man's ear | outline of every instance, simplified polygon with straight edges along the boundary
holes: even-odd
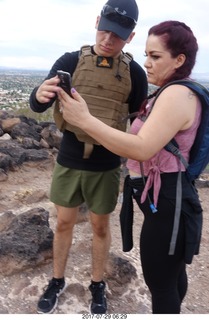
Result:
[[[97,16],[95,26],[96,29],[98,29],[98,25],[100,20],[100,16]]]
[[[135,32],[132,32],[129,36],[127,40],[126,39],[126,43],[130,43],[135,35]]]

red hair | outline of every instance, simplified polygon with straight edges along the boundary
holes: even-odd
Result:
[[[195,37],[191,29],[186,24],[182,22],[169,20],[170,21],[165,21],[158,24],[150,28],[148,32],[148,36],[153,35],[157,36],[161,38],[166,48],[173,58],[175,58],[180,54],[185,54],[186,59],[183,65],[177,69],[175,71],[169,78],[164,81],[163,85],[171,81],[177,80],[189,77],[191,73],[196,61],[196,57],[198,49],[197,39]],[[146,99],[142,104],[140,108],[140,114],[144,114],[147,100],[156,95],[160,88],[159,88]]]
[[[183,22],[175,21],[169,20],[171,21],[166,21],[152,27],[150,29],[147,36],[152,35],[159,36],[163,41],[166,48],[170,53],[173,58],[175,58],[180,54],[184,54],[186,58],[185,62],[180,68],[176,69],[175,73],[168,79],[167,78],[166,83],[171,81],[185,78],[189,77],[195,64],[198,47],[197,41],[191,29]]]

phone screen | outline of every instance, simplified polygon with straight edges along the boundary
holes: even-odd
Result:
[[[58,84],[65,92],[71,96],[71,77],[70,73],[60,70],[59,71],[58,69],[57,74],[60,80],[60,83]]]

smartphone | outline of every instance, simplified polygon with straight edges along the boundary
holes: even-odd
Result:
[[[61,70],[57,70],[57,74],[60,80],[60,83],[58,84],[65,92],[71,96],[71,86],[72,88],[71,84],[72,80],[71,78],[71,74],[67,72]]]

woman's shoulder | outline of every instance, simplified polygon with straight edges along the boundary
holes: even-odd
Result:
[[[170,105],[171,104],[183,103],[187,105],[192,103],[196,104],[197,98],[197,96],[191,89],[184,85],[180,84],[171,84],[164,88],[162,91],[160,90],[156,98],[156,103],[159,102],[169,101]]]
[[[165,88],[159,95],[155,101],[156,108],[162,112],[167,115],[172,114],[173,118],[180,122],[183,121],[182,126],[180,130],[185,130],[189,128],[192,124],[195,118],[196,111],[199,104],[199,99],[195,93],[189,88],[183,85],[179,84],[172,84]]]

